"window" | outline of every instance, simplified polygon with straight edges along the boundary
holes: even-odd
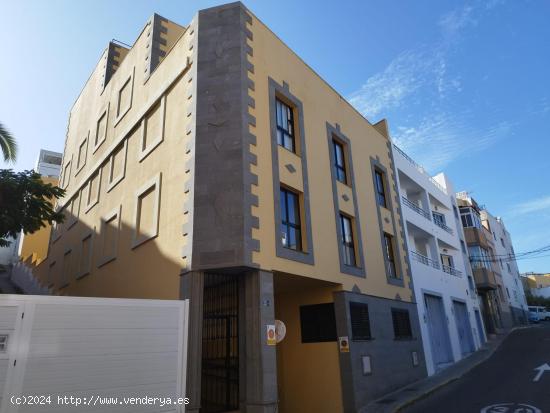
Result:
[[[66,189],[70,181],[71,167],[71,163],[73,163],[69,160],[66,164],[63,171],[62,184],[63,189]]]
[[[109,169],[108,182],[107,193],[111,190],[125,177],[125,173],[127,152],[127,145],[128,141],[126,138],[113,152],[110,158]]]
[[[370,323],[368,305],[364,303],[350,302],[349,304],[350,312],[350,316],[352,336],[352,340],[356,341],[365,340],[369,340],[372,338],[371,335]]]
[[[507,262],[506,264],[508,272],[511,273],[512,271],[511,272],[511,267],[509,263]]]
[[[506,290],[508,298],[511,298],[511,295],[510,295],[508,287],[506,287]]]
[[[88,138],[87,135],[80,144],[78,149],[77,160],[77,173],[83,168],[86,163]]]
[[[142,135],[141,146],[139,150],[139,161],[143,160],[151,152],[163,141],[164,135],[166,97],[164,96],[151,107],[143,119],[142,124]]]
[[[298,251],[302,250],[301,219],[300,214],[299,195],[281,187],[280,192],[281,224],[281,240],[283,247]]]
[[[96,128],[96,132],[94,142],[94,147],[93,152],[95,152],[100,145],[106,140],[107,132],[108,109],[106,109],[102,114],[97,122]]]
[[[48,273],[47,283],[47,287],[52,287],[54,284],[54,279],[56,267],[56,261],[54,261],[50,263]]]
[[[435,224],[439,226],[446,226],[446,220],[444,215],[440,213],[432,211],[432,213],[433,219]]]
[[[380,171],[376,170],[375,173],[376,192],[377,200],[378,205],[387,208],[386,196],[385,192],[384,179],[384,174]]]
[[[405,309],[397,309],[393,308],[391,309],[393,325],[395,339],[412,339],[412,331],[410,321],[409,311]]]
[[[460,240],[460,242],[461,248],[463,253],[466,254],[466,250],[465,243],[463,240]]]
[[[145,242],[157,236],[158,232],[160,209],[161,173],[147,183],[137,191],[133,240],[132,245],[133,249]]]
[[[117,251],[120,223],[120,212],[121,208],[120,206],[101,219],[101,257],[98,266],[101,266],[115,259],[117,255]]]
[[[453,206],[453,211],[456,219],[460,218],[459,217],[458,210],[456,206],[454,204]]]
[[[117,119],[115,123],[115,127],[118,121],[126,114],[131,107],[132,103],[133,85],[133,75],[130,75],[122,87],[119,91],[118,96],[118,100],[116,114]]]
[[[344,150],[344,146],[340,143],[333,139],[334,158],[334,162],[335,174],[337,180],[343,184],[347,184],[347,176],[345,159]]]
[[[500,240],[502,247],[506,248],[505,247],[505,243],[503,238],[500,238]]]
[[[384,245],[385,259],[388,273],[391,278],[399,278],[397,273],[395,259],[394,248],[394,244],[393,237],[385,232],[384,234]]]
[[[324,304],[320,304],[301,306],[300,309],[300,318],[302,343],[306,343],[325,342],[336,341],[337,337],[334,307],[334,303],[328,303]]]
[[[344,261],[344,264],[350,266],[356,266],[356,261],[354,240],[352,222],[350,218],[340,213],[340,222],[342,237],[342,245]]]
[[[101,177],[101,167],[99,171],[92,175],[89,180],[87,186],[84,190],[83,196],[85,197],[85,203],[86,207],[85,210],[86,213],[94,206],[99,202],[99,198]]]
[[[296,153],[295,142],[295,130],[293,109],[289,106],[278,99],[276,99],[276,116],[277,138],[277,143],[292,152]]]
[[[481,228],[481,219],[479,213],[474,209],[470,207],[459,207],[460,211],[462,222],[463,227],[466,228],[473,227],[477,228]]]
[[[63,263],[62,276],[60,288],[62,288],[68,285],[70,281],[70,277],[72,272],[72,249],[71,251],[70,249],[65,252],[63,260]]]
[[[492,269],[490,263],[491,259],[490,258],[490,254],[488,250],[482,247],[478,246],[469,246],[468,249],[472,266],[472,269],[477,269],[484,268],[490,270]]]
[[[3,334],[1,335],[0,336],[0,353],[6,353],[7,349],[8,339],[8,334]]]
[[[81,239],[81,246],[79,264],[78,273],[78,277],[81,277],[90,273],[91,262],[92,250],[92,238],[93,232],[89,232]]]

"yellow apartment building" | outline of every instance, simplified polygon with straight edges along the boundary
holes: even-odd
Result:
[[[188,412],[354,412],[384,394],[427,375],[413,293],[388,129],[385,121],[372,125],[243,5],[238,2],[199,11],[188,25],[182,26],[154,14],[131,47],[111,41],[70,111],[61,177],[67,195],[59,204],[68,218],[52,232],[48,257],[37,269],[37,276],[60,295],[174,299],[190,298],[189,356],[187,378]]]

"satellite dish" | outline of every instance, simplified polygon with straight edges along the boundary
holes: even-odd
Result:
[[[284,323],[280,320],[275,320],[275,326],[276,342],[279,343],[285,338],[286,332],[286,327]]]

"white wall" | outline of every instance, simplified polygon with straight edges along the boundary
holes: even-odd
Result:
[[[406,196],[406,187],[410,189],[410,180],[425,192],[421,197],[430,200],[430,218],[437,205],[437,212],[444,214],[447,226],[454,230],[452,235],[442,229],[433,223],[433,218],[429,220],[405,204],[401,198],[401,205],[409,251],[415,251],[414,236],[411,232],[417,231],[412,224],[425,232],[430,237],[429,242],[436,247],[435,253],[429,253],[429,258],[439,263],[440,269],[420,263],[411,256],[411,271],[418,308],[423,343],[429,376],[435,372],[424,300],[424,294],[429,293],[441,297],[444,304],[454,361],[459,361],[462,357],[457,328],[454,315],[453,300],[466,302],[474,344],[477,350],[481,345],[474,310],[479,310],[479,302],[475,290],[470,289],[468,278],[472,274],[467,254],[463,252],[460,241],[464,239],[460,216],[456,216],[453,207],[456,203],[452,186],[448,179],[442,174],[432,179],[420,168],[400,153],[394,150],[394,158],[399,177],[407,176],[402,183],[400,178],[398,184],[400,197]],[[442,271],[439,253],[443,252],[443,248],[448,250],[444,253],[453,256],[455,270],[460,271],[460,275],[452,275]]]

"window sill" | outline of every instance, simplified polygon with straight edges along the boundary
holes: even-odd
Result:
[[[93,156],[100,147],[106,140],[106,136],[104,136],[101,140],[96,143],[98,144],[95,144],[92,150],[92,154]]]
[[[85,209],[84,213],[87,214],[93,207],[99,203],[99,200],[95,200],[94,202],[89,205],[85,207]]]
[[[159,137],[161,138],[158,138],[154,141],[145,149],[139,153],[138,158],[138,162],[141,162],[160,145],[163,141],[163,137]]]
[[[121,174],[121,175],[113,180],[113,181],[109,183],[107,188],[106,193],[108,193],[114,188],[124,179],[125,175],[126,174]]]
[[[151,240],[157,237],[158,235],[158,233],[150,236],[138,238],[134,238],[131,248],[134,249]]]
[[[77,275],[76,279],[78,280],[81,279],[90,274],[90,270],[87,270]]]
[[[117,258],[116,255],[111,256],[102,258],[98,264],[97,263],[97,268],[100,268],[109,263],[113,261]]]

